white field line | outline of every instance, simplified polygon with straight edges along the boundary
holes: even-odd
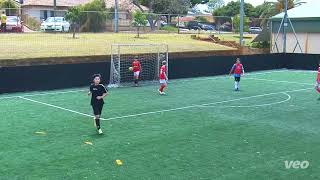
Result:
[[[261,104],[255,105],[250,105],[246,106],[242,105],[238,106],[214,106],[210,105],[202,106],[200,107],[215,107],[230,108],[245,108],[258,107],[262,107],[275,105],[284,103],[291,100],[292,97],[289,94],[285,93],[281,93],[287,96],[287,99],[281,101],[270,103]]]
[[[314,88],[305,88],[307,89],[302,89],[287,91],[271,93],[262,94],[258,95],[245,97],[234,99],[204,104],[198,104],[176,108],[169,109],[156,111],[141,113],[129,115],[115,117],[104,119],[106,118],[101,118],[101,120],[105,121],[109,121],[111,120],[128,118],[133,117],[141,116],[145,115],[156,114],[160,113],[169,112],[194,108],[198,107],[203,108],[203,106],[213,105],[225,103],[229,102],[233,102],[235,101],[248,99],[252,98],[261,97],[273,95],[293,92],[298,92],[312,89]],[[51,104],[35,100],[20,96],[19,98],[24,100],[36,103],[54,108],[66,111],[80,115],[93,118],[95,116],[76,111]]]
[[[35,100],[20,96],[19,98],[24,100],[32,102],[43,105],[51,107],[62,110],[66,111],[80,115],[93,118],[95,117],[92,115],[87,114],[76,111],[69,109],[58,106],[43,102]],[[100,119],[105,120],[104,118],[100,118]]]
[[[89,91],[84,89],[80,89],[78,90],[73,90],[65,91],[51,92],[43,93],[29,94],[25,95],[9,96],[0,97],[0,100],[7,99],[11,99],[25,97],[29,97],[42,96],[51,95],[66,94],[71,93],[82,92]]]
[[[72,90],[68,91],[54,92],[44,93],[32,94],[21,96],[14,96],[0,97],[0,100],[3,99],[19,98],[22,99],[36,103],[44,105],[63,110],[71,112],[77,114],[89,117],[94,117],[94,116],[76,111],[65,108],[47,103],[46,103],[39,101],[33,100],[26,97],[30,97],[46,95],[52,95],[69,93],[82,92],[87,91],[85,90]],[[137,114],[116,117],[107,119],[101,118],[103,120],[109,120],[125,118],[139,116],[143,115],[159,113],[187,109],[195,107],[208,106],[208,105],[217,104],[234,101],[251,98],[265,96],[269,95],[282,93],[291,92],[302,91],[300,90],[296,90],[292,91],[288,91],[284,92],[272,93],[260,95],[241,98],[237,99],[218,102],[206,104],[196,105],[187,106],[178,108],[163,110],[159,111],[149,112]],[[249,78],[254,80],[269,81],[283,83],[290,83],[308,85],[312,85],[310,84],[302,83],[286,81],[280,81],[265,79],[253,78]],[[276,72],[285,72],[289,70],[280,70],[278,71],[274,71],[259,73],[250,73],[253,74],[266,74]],[[213,78],[202,78],[205,79],[215,79]],[[308,90],[306,89],[301,89],[304,90]]]
[[[279,92],[263,94],[252,96],[245,97],[234,99],[229,100],[221,101],[210,103],[202,104],[198,104],[187,106],[176,108],[162,110],[149,112],[135,114],[122,116],[114,117],[105,119],[108,121],[111,120],[127,118],[140,116],[154,114],[162,113],[188,109],[193,108],[199,107],[201,108],[204,106],[220,104],[224,103],[231,102],[248,99],[252,98],[268,96],[273,95],[287,93],[293,92],[297,92],[309,90],[314,89],[312,88],[308,88],[304,89],[300,89],[296,90]],[[291,100],[291,97],[290,98]]]
[[[177,79],[171,81],[169,80],[171,82],[177,81],[182,82],[188,82],[193,80],[200,81],[208,80],[223,79],[227,79],[231,76],[227,75],[218,75],[220,76],[210,77],[205,77],[193,78]],[[246,77],[248,76],[261,75],[270,74],[278,72],[288,72],[288,70],[282,69],[280,70],[269,71],[263,72],[265,71],[261,72],[256,72],[246,73]]]
[[[248,79],[260,81],[266,81],[280,83],[296,84],[305,85],[313,85],[315,84],[307,83],[303,83],[290,81],[286,81],[280,80],[282,81],[276,80],[267,79],[259,78],[251,78],[247,77],[244,79]]]

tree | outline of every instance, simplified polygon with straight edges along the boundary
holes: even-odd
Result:
[[[279,11],[279,13],[284,11],[286,2],[286,0],[276,0],[278,1],[274,3],[275,8],[278,13]],[[288,0],[288,9],[291,9],[295,7],[295,6],[300,4],[300,0]]]
[[[227,4],[227,5],[217,9],[213,12],[214,17],[215,16],[222,16],[233,17],[240,13],[240,1],[235,2],[233,1]],[[249,3],[244,3],[244,11],[246,16],[251,17],[256,17],[255,10],[254,6]]]
[[[224,6],[224,0],[209,0],[207,4],[208,4],[209,10],[210,8],[211,13],[215,10]]]
[[[267,22],[267,21],[270,17],[274,16],[279,13],[283,12],[285,8],[285,5],[286,1],[284,0],[277,0],[277,2],[266,2],[263,4],[256,7],[256,12],[262,20],[261,22],[261,26],[266,26]],[[291,9],[298,6],[302,4],[303,3],[299,1],[301,0],[288,0],[288,9]]]
[[[191,5],[194,6],[201,3],[206,3],[202,0],[191,0]],[[209,0],[207,0],[207,1],[208,1]]]
[[[141,27],[145,27],[146,26],[148,22],[147,23],[147,18],[145,14],[144,14],[140,11],[136,11],[134,14],[134,18],[133,25],[137,27],[137,36],[139,39],[140,35],[140,29]]]
[[[6,14],[9,15],[15,15],[17,11],[17,7],[18,8],[15,2],[13,1],[15,0],[0,0],[0,9],[6,9]]]
[[[85,4],[81,6],[80,21],[81,26],[81,31],[85,31],[96,32],[102,31],[105,27],[108,16],[105,5],[105,1],[103,0],[94,0],[89,3]]]
[[[73,38],[75,38],[76,31],[77,27],[80,23],[81,17],[81,8],[83,7],[79,6],[75,6],[68,10],[68,11],[65,17],[66,19],[67,20],[72,23],[73,33]]]
[[[163,14],[186,14],[191,5],[191,4],[190,0],[133,0],[133,4],[134,4],[143,12],[145,12],[141,6],[141,5],[145,6],[149,8],[149,13],[147,17],[149,23],[152,31],[155,29],[155,25],[159,19],[161,17],[153,15],[150,13]]]
[[[236,32],[240,32],[240,14],[239,14],[233,17],[233,25],[234,29]],[[247,32],[249,31],[249,25],[250,21],[248,17],[244,17],[244,31]]]

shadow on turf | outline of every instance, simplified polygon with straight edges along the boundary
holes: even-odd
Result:
[[[99,135],[98,133],[95,133],[91,134],[88,136],[96,139],[101,138],[103,138],[107,135],[103,134]]]

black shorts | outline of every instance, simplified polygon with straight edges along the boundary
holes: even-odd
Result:
[[[235,81],[238,82],[240,82],[241,77],[235,77]]]
[[[92,106],[94,115],[101,115],[103,107],[103,104],[93,104]]]

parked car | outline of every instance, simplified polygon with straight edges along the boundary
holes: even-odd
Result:
[[[9,16],[7,17],[6,30],[8,32],[24,32],[23,22],[21,21],[20,17],[16,16]]]
[[[262,28],[258,27],[250,27],[249,29],[249,33],[252,34],[260,34],[262,32]]]
[[[186,26],[184,22],[178,22],[180,23],[176,23],[176,27],[179,28],[186,28]]]
[[[224,24],[220,26],[217,30],[221,31],[230,32],[232,31],[232,27],[226,24]]]
[[[199,23],[201,29],[207,31],[212,31],[216,28],[214,26],[209,24],[205,24]]]
[[[187,29],[191,30],[191,29],[195,30],[199,30],[200,29],[201,31],[201,24],[200,26],[199,22],[195,21],[190,21],[189,23],[188,21],[187,28]]]
[[[47,32],[46,31],[63,32],[69,32],[70,28],[70,23],[66,21],[64,17],[50,17],[41,23],[41,28],[40,26],[41,31]]]
[[[168,24],[166,21],[160,20],[161,27],[167,26]]]

